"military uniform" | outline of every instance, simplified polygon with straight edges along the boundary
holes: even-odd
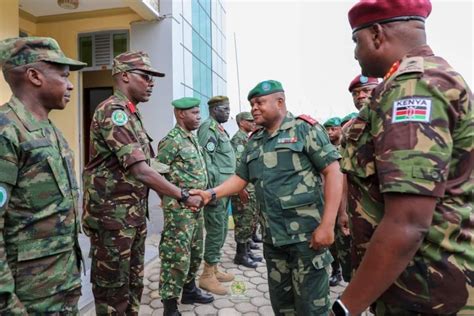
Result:
[[[232,212],[235,225],[234,229],[235,239],[237,243],[247,243],[251,237],[254,230],[255,230],[258,219],[257,205],[256,202],[255,189],[253,185],[249,184],[246,188],[249,195],[248,203],[244,204],[238,195],[231,196]],[[236,157],[236,166],[240,164],[241,157],[245,149],[245,147],[248,141],[248,135],[243,131],[240,128],[231,139],[231,144],[234,150]]]
[[[202,260],[203,252],[203,228],[204,222],[201,210],[193,211],[185,207],[173,198],[163,196],[164,225],[160,245],[161,272],[160,277],[160,295],[162,299],[178,298],[184,285],[194,280]],[[170,166],[170,172],[164,175],[167,180],[179,187],[189,189],[207,189],[207,178],[206,167],[201,147],[193,134],[176,125],[160,142],[158,148],[157,161]]]
[[[323,208],[322,180],[319,172],[341,157],[330,142],[324,128],[312,119],[304,116],[296,118],[288,112],[279,128],[270,135],[264,128],[253,134],[248,143],[236,172],[239,177],[255,185],[258,207],[262,215],[264,247],[264,255],[266,260],[271,303],[276,315],[290,314],[305,315],[328,315],[329,303],[329,266],[333,259],[328,249],[314,250],[308,246],[313,232],[321,220]],[[249,100],[258,95],[268,94],[283,90],[280,83],[275,81],[263,81],[249,93]]]
[[[138,314],[143,286],[144,255],[146,232],[146,218],[148,210],[148,187],[133,176],[128,171],[133,164],[144,161],[148,164],[154,155],[151,145],[152,140],[145,130],[139,110],[120,90],[116,90],[113,95],[97,106],[91,125],[91,132],[90,160],[83,172],[84,190],[84,203],[83,224],[84,230],[91,240],[91,254],[92,258],[91,277],[97,314],[117,313]],[[119,54],[114,61],[114,73],[139,68],[154,75],[146,54],[141,52]]]
[[[229,137],[225,129],[211,116],[200,125],[198,132],[198,139],[200,144],[204,150],[204,157],[206,162],[209,179],[209,187],[216,187],[234,174],[235,168],[235,155],[230,142]],[[207,205],[204,209],[204,214],[206,233],[204,259],[208,264],[217,264],[220,260],[220,250],[224,244],[227,233],[228,225],[228,212],[229,198],[222,198],[217,201],[215,205]]]
[[[62,134],[50,120],[39,121],[15,95],[0,108],[0,314],[5,315],[44,314],[51,313],[78,314],[77,303],[81,294],[80,264],[81,254],[78,243],[79,223],[77,211],[78,188],[74,168],[73,153]],[[4,71],[27,64],[42,61],[49,55],[49,62],[70,65],[71,70],[82,68],[85,64],[71,60],[64,56],[56,42],[50,38],[22,38],[8,39],[0,42],[0,58]]]
[[[474,257],[472,215],[472,203],[473,189],[471,177],[473,170],[474,153],[473,148],[473,122],[472,93],[462,77],[450,67],[446,61],[434,55],[428,46],[421,46],[413,50],[394,66],[383,82],[373,91],[371,105],[363,107],[349,130],[342,166],[348,177],[349,187],[349,209],[352,217],[355,254],[352,261],[357,269],[374,232],[384,215],[383,193],[398,193],[422,195],[438,198],[431,225],[419,249],[406,268],[390,288],[385,291],[376,303],[376,312],[381,315],[458,314],[472,314],[474,310],[474,289],[470,281],[474,268]]]

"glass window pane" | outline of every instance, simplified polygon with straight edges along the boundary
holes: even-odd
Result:
[[[87,63],[87,66],[91,68],[93,60],[92,57],[92,36],[82,36],[80,37],[79,38],[79,57],[80,61]]]
[[[120,33],[116,34],[113,34],[113,56],[115,57],[120,54],[127,51],[128,44],[127,41],[128,38],[127,33]]]

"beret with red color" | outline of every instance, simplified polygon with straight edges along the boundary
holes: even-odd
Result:
[[[351,8],[348,14],[349,22],[351,26],[353,33],[363,28],[370,26],[375,23],[384,23],[408,20],[417,20],[424,21],[429,15],[432,8],[430,0],[361,0]]]
[[[355,88],[364,86],[369,85],[378,85],[378,79],[373,77],[368,77],[361,75],[357,75],[351,82],[348,88],[349,92],[353,92],[351,91]]]

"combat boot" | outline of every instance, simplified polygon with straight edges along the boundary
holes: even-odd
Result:
[[[210,292],[214,294],[220,295],[224,295],[227,294],[227,290],[218,280],[214,272],[216,265],[211,265],[205,262],[204,263],[204,269],[199,281],[199,287]]]
[[[171,298],[173,299],[162,300],[163,306],[164,307],[163,316],[180,316],[181,314],[178,309],[177,306],[177,299],[175,298]]]
[[[263,241],[257,234],[256,232],[253,232],[251,239],[254,241],[252,242],[258,243],[262,243]]]
[[[332,287],[339,285],[339,284],[342,280],[342,277],[341,270],[334,270],[332,274],[329,279],[329,285]]]
[[[236,254],[234,258],[234,263],[240,265],[242,265],[249,268],[255,268],[257,267],[257,263],[252,260],[249,256],[247,250],[247,244],[245,243],[237,243],[237,247]]]
[[[235,276],[233,274],[224,272],[218,270],[217,265],[215,265],[214,268],[214,272],[216,277],[219,282],[229,282],[233,280],[234,280]]]
[[[255,250],[259,250],[260,248],[251,238],[248,242],[250,249]]]
[[[258,255],[253,253],[250,248],[247,242],[246,245],[246,250],[249,258],[255,262],[262,262],[263,260],[263,258],[262,257]]]
[[[194,303],[206,304],[210,303],[214,301],[214,297],[212,295],[204,293],[195,285],[195,281],[193,278],[193,280],[185,284],[184,283],[181,299],[181,303],[184,304],[196,304]]]

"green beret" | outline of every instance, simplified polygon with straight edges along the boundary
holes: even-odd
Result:
[[[182,97],[184,98],[177,99],[172,101],[172,105],[176,108],[179,109],[184,110],[192,108],[197,107],[200,105],[200,100],[196,98],[192,97]]]
[[[248,101],[255,97],[263,96],[279,92],[284,92],[282,85],[280,82],[273,80],[268,80],[261,82],[258,84],[249,92],[248,97]]]
[[[236,121],[239,122],[243,120],[250,121],[254,121],[254,119],[251,113],[249,112],[242,112],[236,115]]]
[[[0,41],[0,64],[4,72],[5,71],[20,66],[42,61],[65,65],[68,65],[71,71],[78,70],[86,66],[88,64],[66,57],[61,50],[56,40],[48,37],[18,37],[16,38],[11,38]]]
[[[325,127],[334,127],[341,126],[341,119],[338,117],[334,117],[329,119],[323,124],[324,126]]]
[[[356,112],[352,112],[354,113],[351,113],[347,115],[342,119],[341,124],[342,125],[343,125],[350,120],[357,117],[358,115],[358,113]]]
[[[229,103],[229,98],[226,96],[214,96],[208,101],[208,105],[209,107],[213,107],[221,105],[228,105]]]

